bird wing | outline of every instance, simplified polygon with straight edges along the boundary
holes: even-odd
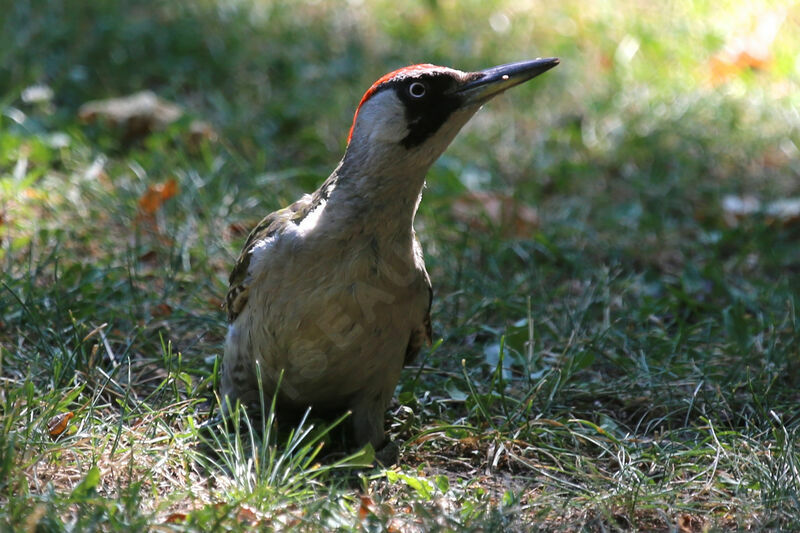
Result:
[[[414,233],[414,249],[417,268],[420,269],[423,275],[428,294],[428,304],[424,319],[420,325],[412,331],[406,351],[404,359],[404,366],[412,363],[416,358],[423,345],[432,345],[432,328],[430,315],[433,293],[430,277],[425,268],[421,245]]]
[[[249,274],[249,269],[254,247],[259,243],[274,236],[289,223],[299,223],[314,206],[314,198],[310,195],[306,195],[286,208],[271,213],[265,217],[253,228],[248,237],[229,277],[229,287],[226,298],[226,308],[229,322],[233,322],[246,306],[249,295],[249,285],[251,281]]]
[[[420,351],[423,345],[431,345],[432,341],[432,329],[430,315],[430,304],[428,310],[422,324],[412,331],[406,351],[404,359],[404,366],[413,363]],[[430,285],[428,287],[430,292],[431,298],[428,302],[432,301],[432,289]]]

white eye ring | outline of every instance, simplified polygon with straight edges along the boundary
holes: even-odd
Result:
[[[419,82],[414,82],[409,85],[408,89],[408,93],[414,98],[421,98],[425,95],[427,91],[426,87],[423,83]]]

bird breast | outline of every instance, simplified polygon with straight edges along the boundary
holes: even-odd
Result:
[[[250,298],[246,309],[230,327],[250,332],[246,335],[229,335],[243,352],[249,353],[260,365],[266,389],[270,390],[283,370],[281,396],[291,402],[294,395],[305,403],[341,402],[350,395],[361,393],[365,387],[385,388],[385,379],[396,379],[402,365],[411,332],[422,323],[427,312],[429,295],[421,255],[414,252],[413,236],[382,240],[357,231],[341,239],[312,230],[310,225],[291,229],[254,248],[251,264]]]

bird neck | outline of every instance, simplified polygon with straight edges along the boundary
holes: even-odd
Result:
[[[320,189],[328,197],[325,209],[335,223],[352,232],[356,227],[380,240],[404,238],[412,236],[414,218],[420,201],[427,168],[416,168],[403,165],[365,165],[349,160],[346,155],[335,171]]]

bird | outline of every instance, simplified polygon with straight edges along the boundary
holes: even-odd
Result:
[[[314,416],[333,417],[349,412],[349,431],[358,446],[370,444],[377,450],[385,445],[384,417],[403,369],[432,338],[430,311],[434,292],[413,224],[429,169],[471,117],[490,99],[557,66],[560,59],[551,57],[510,63],[470,73],[428,63],[405,66],[382,76],[367,89],[356,108],[342,160],[317,190],[266,216],[252,229],[231,272],[225,304],[229,324],[224,344],[219,392],[223,413],[229,413],[238,403],[250,407],[275,397],[278,413],[303,413],[310,407]]]

